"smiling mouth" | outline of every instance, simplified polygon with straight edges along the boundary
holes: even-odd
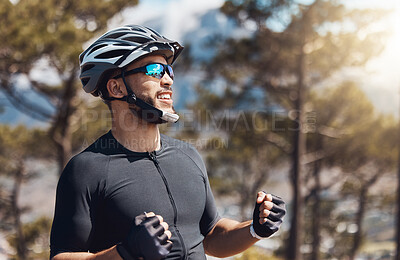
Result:
[[[156,98],[166,100],[171,100],[171,94],[167,93],[162,93],[156,96],[158,97]]]
[[[157,96],[157,100],[158,100],[163,103],[169,105],[169,106],[173,104],[173,101],[171,97],[172,97],[172,92],[168,91],[164,91],[160,93]]]

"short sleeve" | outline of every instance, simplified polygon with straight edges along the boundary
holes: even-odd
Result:
[[[97,179],[91,176],[91,172],[99,170],[97,166],[95,169],[90,169],[90,165],[85,160],[85,156],[81,154],[72,159],[66,166],[61,175],[57,186],[55,212],[50,237],[50,258],[62,252],[87,252],[89,249],[89,240],[92,230],[93,216],[90,215],[93,208],[93,198],[98,191],[95,187],[99,187]]]
[[[206,192],[206,201],[204,211],[200,221],[200,230],[202,235],[205,236],[211,231],[216,224],[221,218],[218,212],[213,194],[210,185],[206,168],[201,156],[198,152],[194,147],[190,146],[190,151],[191,157],[203,173]]]
[[[219,214],[218,213],[213,194],[212,193],[207,174],[205,175],[206,195],[206,200],[205,209],[200,222],[200,229],[203,236],[206,236],[213,228],[216,224],[221,218]]]

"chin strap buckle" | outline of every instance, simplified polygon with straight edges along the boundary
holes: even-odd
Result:
[[[135,104],[137,100],[136,95],[133,93],[129,94],[126,96],[126,102],[130,104]]]
[[[170,113],[168,112],[163,111],[162,110],[163,114],[160,118],[165,121],[168,122],[176,123],[179,119],[179,115]]]

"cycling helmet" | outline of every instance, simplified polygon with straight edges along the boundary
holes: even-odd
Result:
[[[101,84],[107,73],[115,69],[123,68],[132,62],[142,57],[151,53],[158,53],[164,56],[169,64],[172,64],[184,48],[178,42],[167,39],[148,27],[136,25],[127,25],[112,30],[106,33],[99,38],[80,55],[80,66],[81,70],[80,77],[85,92],[93,94],[95,96],[99,95],[98,91]]]

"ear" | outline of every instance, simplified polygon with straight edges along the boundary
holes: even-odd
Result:
[[[122,87],[122,84],[120,84],[120,81],[116,79],[109,79],[106,86],[110,97],[120,98],[124,96],[125,96],[125,94]]]

